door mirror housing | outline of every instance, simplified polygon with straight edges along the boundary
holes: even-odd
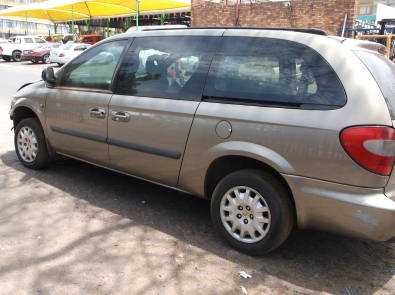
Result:
[[[55,86],[56,84],[56,78],[54,73],[54,69],[51,67],[47,67],[49,68],[44,69],[42,73],[42,79],[48,84],[46,85]]]

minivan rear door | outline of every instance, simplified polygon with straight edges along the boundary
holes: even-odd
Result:
[[[211,59],[218,37],[186,36],[152,36],[136,38],[125,56],[118,73],[115,95],[111,99],[109,112],[108,133],[109,152],[111,167],[131,174],[172,186],[177,184],[179,172],[188,136],[195,113],[200,102],[205,80]]]
[[[357,50],[355,53],[367,67],[375,79],[381,90],[388,106],[388,109],[393,123],[393,127],[395,127],[395,64],[383,55],[378,53],[370,52],[372,51]],[[395,199],[395,173],[394,168],[387,185],[385,189],[386,195],[391,198]],[[393,148],[395,156],[395,145]]]

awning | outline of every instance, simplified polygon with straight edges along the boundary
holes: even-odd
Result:
[[[163,0],[131,0],[127,1],[115,0],[89,0],[85,1],[77,0],[52,0],[50,1],[15,7],[0,11],[0,16],[31,18],[49,20],[53,22],[61,22],[100,18],[107,18],[133,15],[140,14],[148,14],[185,11],[190,10],[191,1]]]

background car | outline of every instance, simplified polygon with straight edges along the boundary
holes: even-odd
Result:
[[[74,58],[79,55],[84,51],[92,45],[89,44],[68,42],[67,44],[63,45],[56,49],[52,49],[50,52],[50,55],[49,59],[51,63],[56,63],[60,66],[64,65],[65,64]]]
[[[22,53],[22,61],[30,61],[33,63],[37,63],[42,62],[48,64],[50,63],[50,51],[53,47],[55,49],[60,47],[63,44],[59,43],[49,43],[35,49],[29,50],[24,50]]]
[[[3,60],[8,61],[12,60],[17,62],[21,61],[22,57],[22,52],[25,50],[31,50],[41,46],[47,43],[44,39],[36,36],[18,36],[10,38],[8,43],[1,44],[0,49],[0,55]]]

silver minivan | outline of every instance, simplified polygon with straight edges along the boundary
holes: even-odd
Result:
[[[199,29],[155,30],[122,34],[100,42],[64,66],[55,75],[52,67],[43,71],[43,80],[21,88],[13,98],[10,114],[15,130],[15,147],[19,160],[32,170],[46,167],[57,153],[186,192],[210,200],[213,224],[226,240],[237,249],[250,254],[264,254],[280,246],[295,228],[310,228],[381,241],[395,238],[395,175],[392,171],[395,158],[395,65],[382,55],[383,47],[378,44],[327,36],[318,30],[230,29]]]

